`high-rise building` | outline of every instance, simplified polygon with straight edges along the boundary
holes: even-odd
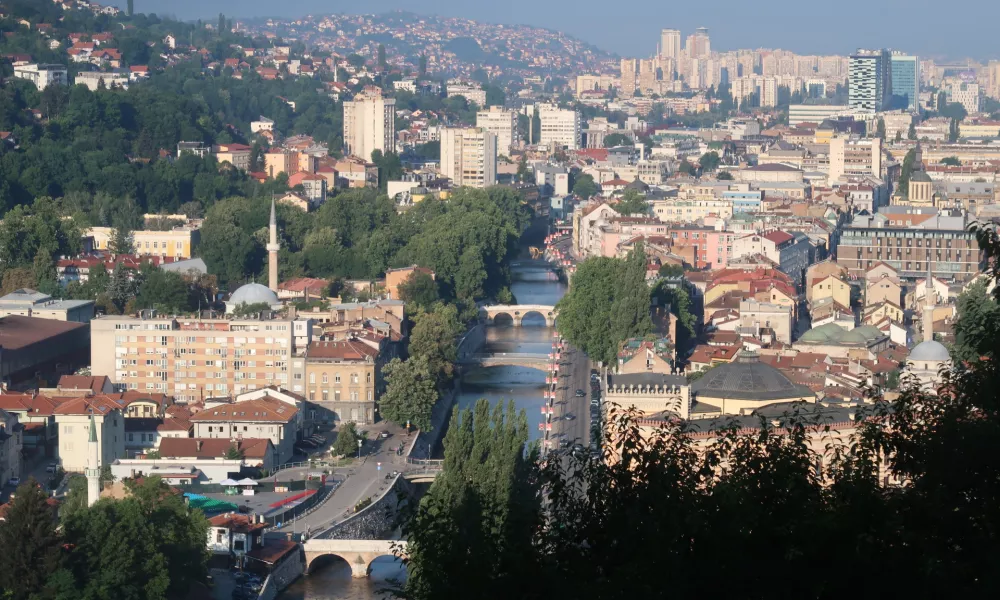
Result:
[[[639,86],[645,96],[651,95],[656,89],[656,83],[657,61],[654,59],[639,59]]]
[[[681,57],[681,31],[674,29],[663,29],[661,33],[660,56],[677,60]]]
[[[689,58],[700,58],[707,57],[711,52],[711,47],[708,29],[703,27],[698,27],[693,35],[688,36],[686,48],[687,52]]]
[[[977,83],[954,79],[947,79],[944,86],[947,96],[949,102],[961,104],[968,114],[976,113],[980,111],[981,101],[980,95],[981,89]]]
[[[575,150],[581,148],[582,121],[580,113],[570,109],[560,109],[553,105],[539,105],[539,111],[540,123],[541,127],[539,143],[545,145],[560,147],[565,147],[570,150]]]
[[[849,106],[853,109],[879,111],[888,108],[892,94],[891,61],[889,51],[884,50],[859,50],[850,57],[849,68]]]
[[[830,140],[829,163],[829,182],[834,183],[842,177],[865,176],[881,177],[881,161],[882,157],[881,139],[838,136]]]
[[[989,61],[987,68],[987,87],[986,94],[990,97],[996,99],[1000,99],[1000,61],[992,60],[994,61]]]
[[[451,179],[454,186],[465,186],[482,188],[495,184],[496,180],[497,150],[497,136],[492,132],[482,127],[473,128],[445,128],[441,134],[441,153],[440,170],[442,175]]]
[[[369,161],[374,150],[380,150],[383,154],[395,151],[395,99],[382,97],[381,91],[378,87],[368,86],[352,100],[344,102],[344,144],[346,153]]]
[[[108,316],[91,321],[91,364],[94,373],[106,374],[115,384],[124,389],[171,394],[180,402],[192,402],[210,397],[226,396],[275,385],[301,393],[303,388],[304,346],[295,344],[297,339],[309,342],[312,322],[308,319],[274,318],[208,318],[172,316]],[[249,288],[255,295],[246,299],[246,304],[266,303],[278,305],[277,296],[263,285],[250,283],[238,289]]]
[[[905,55],[901,53],[893,52],[891,56],[891,82],[892,94],[895,100],[893,108],[899,108],[912,111],[917,109],[919,98],[919,59],[915,56]]]
[[[621,95],[626,98],[634,95],[636,87],[636,59],[630,58],[625,58],[621,60]]]
[[[517,141],[517,116],[515,112],[494,105],[487,110],[478,112],[476,125],[489,131],[496,135],[497,153],[508,156]]]

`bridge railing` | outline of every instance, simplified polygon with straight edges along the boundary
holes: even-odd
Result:
[[[406,463],[410,465],[426,466],[435,467],[443,467],[444,459],[427,459],[407,458]]]
[[[474,359],[478,360],[487,359],[505,358],[516,359],[536,359],[543,360],[547,359],[547,355],[538,353],[501,353],[478,353],[467,355],[468,359]]]

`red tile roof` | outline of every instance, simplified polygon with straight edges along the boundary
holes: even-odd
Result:
[[[161,456],[165,458],[222,458],[234,444],[232,440],[220,438],[203,438],[163,437],[160,442],[158,450]],[[244,459],[262,459],[266,457],[269,449],[273,447],[269,439],[244,438],[235,441],[236,448],[243,453]]]
[[[794,236],[788,233],[780,231],[772,231],[768,233],[761,236],[766,239],[772,242],[776,245],[779,245],[793,239]]]
[[[230,404],[226,404],[205,409],[193,415],[190,419],[195,422],[290,422],[298,411],[296,407],[276,399],[266,397]]]
[[[373,359],[379,354],[378,350],[362,342],[355,340],[347,340],[343,341],[317,341],[310,343],[307,352],[307,357],[314,358],[352,360],[357,361],[362,360]]]

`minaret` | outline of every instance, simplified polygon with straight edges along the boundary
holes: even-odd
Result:
[[[923,311],[923,341],[933,341],[933,318],[936,298],[935,293],[932,274],[928,256],[928,269],[925,292],[925,303]]]
[[[277,294],[278,288],[278,253],[280,247],[277,240],[276,211],[274,199],[272,198],[269,229],[269,241],[266,247],[269,256],[268,287]]]
[[[87,481],[88,495],[88,506],[91,506],[98,501],[100,494],[100,482],[99,447],[96,430],[96,425],[93,414],[91,414],[89,428],[88,458],[87,467],[85,473]]]

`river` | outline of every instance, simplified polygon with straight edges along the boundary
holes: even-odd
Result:
[[[405,578],[405,568],[395,559],[383,557],[372,563],[369,579],[352,579],[350,566],[346,562],[333,559],[328,565],[297,581],[281,596],[282,600],[374,600],[392,597],[384,591],[394,579]],[[541,410],[545,373],[534,369],[517,367],[494,367],[469,371],[461,381],[458,403],[461,408],[471,407],[479,398],[485,397],[493,401],[513,399],[517,408],[526,410],[531,440],[538,439],[541,435],[537,428],[542,419]],[[498,326],[487,329],[487,345],[482,352],[534,353],[547,354],[550,350],[554,330],[546,327],[544,317],[529,314],[522,322],[522,327]],[[537,261],[523,261],[512,265],[511,290],[519,304],[555,305],[568,289],[545,264]]]

